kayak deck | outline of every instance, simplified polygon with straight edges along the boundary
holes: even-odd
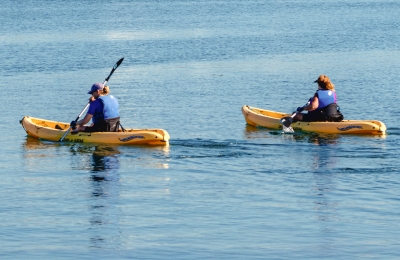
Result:
[[[85,143],[87,142],[94,143],[127,144],[131,145],[135,144],[146,145],[168,145],[170,137],[167,131],[160,129],[125,129],[125,131],[120,130],[117,132],[86,132],[72,133],[70,132],[65,136],[64,141],[71,142]],[[25,116],[20,122],[28,135],[35,138],[53,141],[58,141],[70,127],[69,123],[53,121]]]
[[[298,121],[291,124],[292,128],[295,130],[310,132],[316,132],[332,134],[355,134],[378,135],[386,135],[386,127],[383,122],[376,120],[344,120],[340,122],[308,122]],[[242,108],[242,112],[245,118],[247,124],[255,126],[260,126],[268,128],[281,130],[282,128],[281,118],[290,116],[290,114],[268,110],[252,107],[245,104]]]

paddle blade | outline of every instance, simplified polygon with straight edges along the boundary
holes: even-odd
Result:
[[[121,58],[114,66],[113,70],[114,68],[114,70],[123,62],[124,58]]]
[[[123,61],[124,59],[125,58],[121,58],[114,66],[111,71],[109,75],[105,80],[103,84],[107,83],[114,72],[120,65]]]
[[[286,133],[284,134],[289,133],[294,133],[294,129],[291,127],[287,127],[283,126],[282,133]]]
[[[288,128],[292,123],[292,117],[285,117],[281,119],[281,123],[284,124],[282,125]]]

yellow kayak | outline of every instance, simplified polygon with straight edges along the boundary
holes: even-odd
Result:
[[[310,132],[315,132],[333,134],[355,134],[378,135],[385,135],[386,131],[386,127],[384,123],[377,120],[344,120],[340,122],[305,122],[299,121],[291,123],[291,127],[295,130]],[[242,112],[248,125],[259,126],[274,129],[282,130],[282,125],[281,118],[291,116],[290,114],[272,111],[248,106],[244,105],[242,108]]]
[[[113,132],[91,132],[93,133],[80,132],[75,134],[70,132],[65,136],[64,141],[82,143],[100,143],[117,144],[140,145],[168,145],[170,137],[167,131],[160,129],[125,129],[125,131]],[[35,138],[53,141],[59,141],[60,139],[69,128],[71,124],[67,123],[59,122],[25,116],[20,122],[28,135]]]

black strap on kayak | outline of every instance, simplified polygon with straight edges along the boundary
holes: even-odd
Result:
[[[125,129],[121,124],[120,122],[119,125],[121,128],[122,132],[123,132],[127,131]]]

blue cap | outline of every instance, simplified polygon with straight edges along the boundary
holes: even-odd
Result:
[[[102,83],[96,83],[92,85],[91,89],[88,93],[88,94],[92,94],[94,91],[99,90],[103,90],[104,86]]]

